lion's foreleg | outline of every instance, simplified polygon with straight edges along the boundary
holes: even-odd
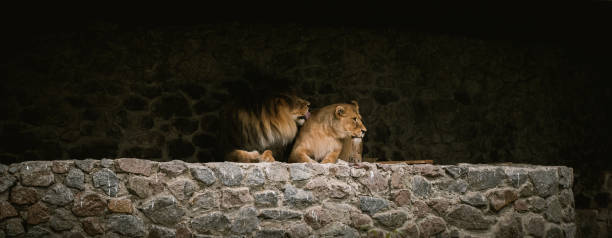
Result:
[[[273,156],[273,154],[271,150],[265,150],[262,154],[259,162],[275,162],[275,160]]]
[[[323,163],[336,163],[340,154],[341,150],[336,150],[338,151],[333,151],[326,155],[322,161],[320,162]]]
[[[243,163],[248,163],[265,162],[269,162],[271,161],[266,161],[270,159],[273,161],[275,160],[272,156],[271,151],[267,150],[265,151],[263,155],[261,154],[257,151],[253,151],[237,150],[233,150],[233,151],[227,154],[226,157],[226,161],[238,162]],[[270,152],[268,153],[265,152]],[[263,159],[268,159],[266,160]]]

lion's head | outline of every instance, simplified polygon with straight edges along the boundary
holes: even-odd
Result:
[[[254,101],[249,105],[237,108],[233,113],[235,119],[233,121],[235,134],[232,136],[237,146],[262,150],[271,146],[287,145],[294,139],[299,126],[301,126],[309,116],[309,102],[294,95],[282,94],[270,96],[258,102]]]
[[[356,101],[351,101],[352,104],[342,104],[336,105],[334,115],[337,120],[336,125],[340,127],[343,137],[348,138],[346,137],[360,138],[364,137],[367,130],[362,121],[362,117],[359,112],[359,107]]]
[[[291,111],[291,115],[294,121],[301,127],[310,116],[309,108],[310,104],[311,103],[307,101],[298,97],[294,97],[293,101],[292,99]]]

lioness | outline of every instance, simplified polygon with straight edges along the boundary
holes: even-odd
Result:
[[[326,106],[314,112],[310,118],[300,130],[289,158],[289,162],[294,163],[308,162],[335,163],[342,149],[343,144],[343,140],[353,138],[362,138],[367,130],[362,121],[362,117],[359,113],[359,107],[356,101],[352,101],[352,104],[334,104]]]
[[[285,94],[279,94],[258,98],[250,98],[226,107],[222,112],[223,116],[222,127],[225,132],[222,137],[224,146],[223,150],[225,161],[240,162],[272,162],[281,157],[282,157],[285,147],[293,141],[298,131],[298,126],[303,125],[310,115],[309,108],[310,103],[303,99],[293,95]]]

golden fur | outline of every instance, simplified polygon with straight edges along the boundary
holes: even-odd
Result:
[[[310,162],[335,163],[339,156],[343,146],[343,140],[357,137],[362,138],[367,130],[362,121],[358,105],[356,101],[352,101],[352,104],[334,104],[326,106],[316,111],[304,125],[301,129],[296,139],[293,149],[289,158],[289,162],[294,163]]]
[[[226,161],[241,162],[271,162],[275,161],[275,156],[280,156],[287,145],[293,142],[298,130],[298,126],[302,125],[309,114],[309,102],[296,96],[290,95],[282,94],[257,102],[250,102],[240,106],[234,105],[225,111],[226,137],[228,137],[225,150],[224,157]]]

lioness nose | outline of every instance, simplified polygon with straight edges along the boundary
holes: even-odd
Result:
[[[364,133],[368,130],[364,128],[365,129],[361,129],[362,133]]]

